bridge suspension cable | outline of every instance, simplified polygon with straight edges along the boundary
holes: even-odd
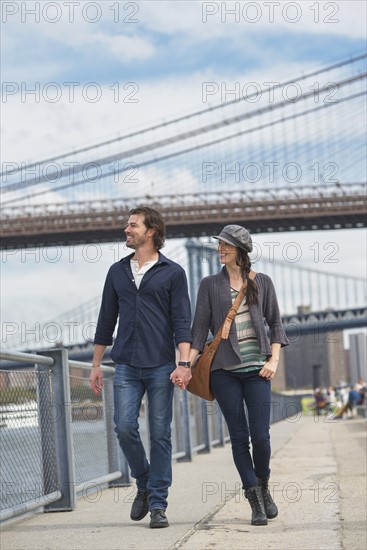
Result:
[[[73,150],[63,154],[54,156],[35,162],[23,165],[25,170],[33,168],[38,164],[43,164],[73,156],[100,148],[106,146],[150,132],[176,124],[207,113],[211,113],[219,109],[225,108],[239,101],[243,101],[252,99],[258,95],[258,91],[251,93],[247,93],[243,96],[214,105],[208,107],[170,120],[161,122],[155,125],[104,141],[100,142],[96,144]],[[297,83],[348,65],[351,65],[366,58],[367,54],[361,54],[349,58],[312,72],[307,73],[290,80],[285,81],[281,83],[273,83],[273,91],[283,87]],[[12,174],[12,170],[8,171],[1,171],[0,176],[8,176]]]
[[[108,157],[98,159],[97,163],[101,167],[119,160],[131,157],[170,145],[183,142],[196,136],[202,135],[234,124],[253,117],[265,114],[270,111],[275,111],[287,105],[288,101],[282,101],[275,104],[269,105],[248,113],[243,113],[209,125],[142,146],[117,153]],[[281,123],[294,119],[334,106],[334,103],[323,103],[322,105],[272,121],[254,128],[242,130],[228,136],[223,137],[204,143],[195,145],[189,148],[165,155],[139,163],[139,167],[147,166],[165,160],[176,157],[183,154],[214,145]],[[31,187],[37,185],[70,175],[70,168],[32,179],[13,183],[2,187],[2,192],[5,193]],[[336,83],[336,87],[340,88],[366,78],[367,72]],[[69,182],[56,188],[53,191],[58,191],[83,184],[89,181],[83,180]],[[3,201],[3,205],[32,197],[46,194],[49,190],[44,190],[25,197],[14,198],[8,201]],[[339,99],[338,103],[352,100],[366,95],[367,91],[364,91]],[[86,170],[91,163],[87,162],[73,168],[73,176]],[[312,91],[302,95],[298,101],[306,100],[314,96],[316,92]],[[114,169],[114,175],[131,169],[131,166]],[[100,174],[100,180],[111,175],[110,171]],[[324,89],[325,94],[328,89]]]

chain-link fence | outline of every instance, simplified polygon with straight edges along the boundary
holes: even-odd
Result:
[[[75,461],[75,479],[78,486],[92,479],[102,477],[108,470],[108,458],[107,435],[106,418],[102,396],[96,397],[90,389],[88,382],[84,377],[70,376],[71,409],[72,417],[72,432]]]
[[[114,429],[113,380],[114,368],[105,366],[104,388],[101,396],[96,397],[90,389],[88,381],[90,364],[68,361],[66,349],[59,349],[36,355],[17,353],[0,352],[0,358],[13,359],[36,364],[36,370],[0,370],[1,404],[0,409],[1,462],[0,475],[2,520],[43,506],[48,510],[73,510],[77,493],[98,487],[110,485],[125,485],[130,482],[129,471],[126,460],[119,447]],[[200,451],[210,451],[212,446],[225,444],[229,439],[228,431],[217,403],[204,401],[175,387],[173,403],[172,441],[173,459],[191,460],[194,454]],[[274,394],[271,412],[271,423],[300,414],[301,406],[299,397]],[[149,455],[148,399],[144,397],[140,412],[139,424],[142,441]]]
[[[56,466],[55,453],[55,440],[52,421],[45,423],[42,418],[50,415],[50,410],[44,411],[40,410],[39,403],[44,399],[50,385],[51,371],[38,372],[34,371],[0,371],[1,389],[0,413],[1,437],[1,462],[0,475],[2,508],[9,508],[20,505],[29,501],[40,499],[43,495],[51,493],[59,489]],[[44,426],[41,431],[41,422]]]

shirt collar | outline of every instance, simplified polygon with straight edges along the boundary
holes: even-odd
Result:
[[[158,264],[167,263],[173,263],[172,261],[159,252],[158,251],[159,257],[157,262],[157,266]],[[133,258],[134,254],[134,252],[130,254],[122,258],[121,258],[120,262],[126,264],[124,263],[129,263],[132,258]]]

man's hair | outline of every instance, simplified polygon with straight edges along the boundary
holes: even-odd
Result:
[[[162,217],[160,213],[156,210],[148,206],[138,205],[137,207],[130,210],[129,215],[136,215],[140,214],[144,216],[144,222],[145,226],[149,229],[155,229],[153,240],[155,247],[157,251],[164,247],[165,241],[165,225]]]

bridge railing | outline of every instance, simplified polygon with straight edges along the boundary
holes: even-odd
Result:
[[[1,359],[26,363],[26,369],[8,369],[0,371],[3,400],[0,415],[3,461],[1,473],[1,494],[2,520],[42,507],[47,511],[65,511],[75,509],[77,494],[85,494],[103,484],[118,482],[123,485],[129,483],[129,473],[126,461],[121,455],[113,429],[113,368],[104,366],[105,386],[101,398],[95,398],[87,386],[87,380],[79,374],[86,368],[90,369],[91,365],[69,360],[66,349],[57,349],[35,354],[1,352]]]
[[[7,361],[0,370],[1,405],[0,410],[0,425],[2,444],[2,467],[0,471],[1,497],[1,521],[41,508],[45,511],[69,511],[75,509],[78,497],[86,497],[92,491],[99,491],[103,487],[125,486],[130,484],[130,474],[126,459],[121,451],[114,431],[113,412],[113,367],[103,366],[104,376],[104,387],[101,397],[94,396],[88,385],[89,363],[69,360],[66,349],[55,349],[35,354],[0,351],[0,359]],[[172,440],[173,460],[192,460],[194,454],[200,451],[209,452],[214,445],[223,445],[229,440],[228,431],[216,402],[208,403],[175,387],[173,406]],[[276,394],[273,397],[271,423],[299,414],[301,409],[300,399]],[[147,401],[143,400],[139,422],[143,442],[149,450],[149,434],[147,418]],[[11,366],[16,361],[17,367]]]

